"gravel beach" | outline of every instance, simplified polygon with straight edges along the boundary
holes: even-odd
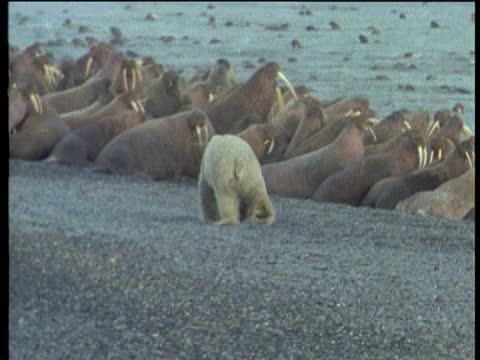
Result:
[[[9,353],[11,359],[279,359],[283,358],[308,359],[474,359],[474,310],[475,225],[474,221],[448,221],[387,211],[358,208],[271,196],[277,215],[272,226],[243,225],[222,227],[203,224],[199,217],[195,179],[156,182],[141,177],[98,174],[89,169],[48,163],[9,160]]]

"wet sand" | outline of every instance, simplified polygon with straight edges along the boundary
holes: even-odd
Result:
[[[353,359],[391,358],[474,359],[474,235],[474,221],[448,221],[384,210],[368,209],[271,196],[278,216],[272,226],[243,225],[234,227],[219,227],[203,224],[199,217],[195,181],[191,179],[155,182],[140,177],[97,174],[90,169],[49,163],[9,160],[9,350],[11,359],[97,359],[140,358],[147,359],[330,358]]]

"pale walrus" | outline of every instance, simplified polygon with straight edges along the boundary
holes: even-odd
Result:
[[[432,191],[421,191],[401,201],[397,204],[396,209],[407,212],[426,214],[445,219],[463,219],[471,210],[475,208],[475,168],[470,168],[465,174],[447,181]]]
[[[418,170],[410,174],[399,177],[391,181],[389,185],[379,196],[375,204],[376,208],[394,209],[399,202],[420,191],[428,191],[433,190],[446,181],[461,175],[474,166],[472,160],[474,149],[474,137],[462,142],[446,160],[433,167]]]
[[[221,225],[232,224],[238,224],[246,218],[250,219],[256,224],[269,224],[273,222],[275,213],[266,190],[259,163],[251,147],[240,137],[233,135],[215,135],[208,144],[202,160],[198,183],[198,188],[200,207],[202,218],[207,223],[213,223]]]
[[[374,124],[374,122],[363,117],[352,118],[349,125],[344,128],[335,141],[324,147],[315,151],[287,160],[262,166],[262,171],[268,192],[286,196],[305,198],[310,197],[315,191],[321,183],[331,175],[343,168],[352,161],[362,159],[364,154],[364,147],[362,139],[363,133],[366,129]]]
[[[278,76],[284,80],[293,94],[294,92],[293,88],[286,78],[280,71],[280,66],[276,63],[272,62],[265,65],[256,71],[245,84],[236,88],[226,96],[221,96],[217,99],[203,107],[209,118],[217,133],[221,134],[228,133],[237,133],[245,129],[238,126],[238,121],[247,113],[256,113],[263,121],[267,121],[267,116],[274,102],[275,96],[281,96],[281,90],[275,91],[276,85],[275,78]]]
[[[408,132],[401,143],[395,148],[388,152],[366,157],[360,160],[352,162],[342,170],[335,173],[322,182],[312,196],[313,199],[319,201],[344,203],[352,205],[358,205],[373,184],[387,177],[406,174],[419,167],[423,160],[422,156],[424,152],[423,148],[426,142],[426,138],[422,131],[414,129]]]
[[[59,161],[65,163],[85,165],[94,161],[102,149],[106,146],[108,142],[127,129],[141,124],[145,119],[145,115],[143,107],[138,100],[132,99],[132,103],[136,105],[132,110],[120,113],[100,119],[100,121],[70,132],[55,146],[49,159]]]
[[[159,119],[153,119],[125,131],[108,143],[98,156],[96,162],[97,169],[101,171],[114,172],[125,174],[144,174],[156,179],[164,179],[179,176],[198,177],[202,155],[210,137],[214,134],[214,130],[205,113],[198,109],[187,111]]]

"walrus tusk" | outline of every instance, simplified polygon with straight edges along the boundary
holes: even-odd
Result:
[[[270,141],[270,145],[267,151],[267,155],[271,153],[274,147],[275,143],[275,139],[274,138]]]
[[[134,102],[136,101],[131,100],[130,103],[133,108],[135,111],[135,112],[139,112],[139,109],[136,103]]]
[[[464,125],[462,130],[464,133],[465,134],[469,136],[473,136],[475,135],[467,125]]]
[[[211,93],[209,93],[208,102],[212,102],[214,98],[213,94]]]
[[[411,130],[411,126],[408,121],[404,120],[403,123],[403,124],[406,128],[407,130]]]
[[[372,127],[369,126],[365,129],[368,130],[370,132],[375,142],[377,142],[377,138],[374,131]]]
[[[376,118],[369,118],[366,120],[370,122],[374,125],[376,125],[381,121]]]
[[[430,157],[428,163],[431,164],[433,162],[434,158],[434,152],[435,154],[434,150],[431,150],[430,155]]]
[[[85,77],[88,77],[90,73],[91,67],[93,61],[93,57],[91,56],[90,56],[87,62],[86,67]]]
[[[43,107],[42,102],[38,94],[35,94],[35,98],[36,97],[39,109],[39,112],[42,113],[43,113]]]
[[[427,133],[427,137],[430,137],[439,126],[439,124],[438,120],[434,122],[430,128]]]
[[[428,163],[428,150],[426,144],[424,147],[424,153],[423,151],[424,158],[424,162],[423,167],[426,167]]]
[[[37,102],[37,100],[34,94],[31,94],[30,97],[30,99],[34,107],[36,113],[40,113],[39,108]]]
[[[438,152],[438,160],[441,160],[442,158],[442,149],[439,149]]]
[[[137,100],[137,104],[140,110],[143,114],[145,114],[145,110],[140,100]]]
[[[298,98],[292,85],[291,84],[282,72],[279,71],[277,74],[285,83],[288,89],[292,94],[294,97],[296,101]]]
[[[469,165],[469,167],[470,169],[474,167],[473,166],[472,160],[468,152],[469,151],[465,151],[465,154],[467,158]]]
[[[135,68],[135,70],[137,74],[137,76],[140,82],[143,82],[143,78],[141,74],[141,70],[137,68]]]
[[[135,90],[136,84],[136,74],[135,69],[131,69],[131,78],[132,76],[131,89],[134,90]]]
[[[208,127],[206,123],[203,127],[205,131],[205,144],[209,143],[208,142]]]
[[[51,85],[52,85],[52,81],[50,72],[48,67],[45,63],[43,67],[44,71],[44,75],[46,79],[48,84]]]
[[[344,115],[345,117],[349,117],[353,114],[353,110],[351,109],[346,113]]]
[[[275,91],[279,106],[279,111],[282,111],[284,109],[285,105],[283,97],[280,89],[278,85],[275,87]]]
[[[201,136],[200,126],[197,126],[195,127],[197,134],[200,146],[202,146],[202,134]]]
[[[125,67],[122,71],[122,75],[123,85],[125,91],[128,92],[128,86],[126,74],[127,69]]]
[[[419,161],[418,168],[422,168],[421,167],[423,163],[423,157],[422,153],[423,155],[422,147],[420,146],[419,145],[417,149]]]

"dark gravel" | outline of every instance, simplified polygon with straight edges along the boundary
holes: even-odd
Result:
[[[97,174],[86,168],[9,160],[9,350],[11,359],[249,359],[311,359],[442,359],[474,359],[474,221],[447,221],[389,211],[367,209],[272,197],[278,215],[273,226],[242,225],[235,227],[204,225],[199,218],[195,182],[191,179],[157,182],[138,177]]]

